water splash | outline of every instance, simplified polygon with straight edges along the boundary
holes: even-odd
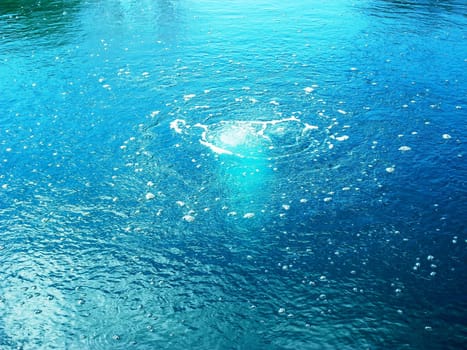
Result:
[[[210,149],[218,163],[216,178],[216,182],[221,184],[224,199],[232,215],[248,219],[262,217],[266,217],[274,198],[275,192],[276,163],[283,158],[298,155],[311,147],[316,147],[323,143],[322,135],[319,135],[318,127],[302,122],[299,118],[292,117],[268,121],[256,120],[251,121],[237,120],[220,121],[212,124],[202,124],[198,123],[191,127],[185,120],[179,119],[173,121],[170,126],[177,134],[191,136],[199,130],[198,140],[200,144]]]

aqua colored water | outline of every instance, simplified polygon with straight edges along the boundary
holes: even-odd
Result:
[[[467,247],[466,214],[467,6],[464,1],[340,0],[331,1],[87,0],[52,1],[4,0],[0,1],[0,349],[463,349],[467,341]]]

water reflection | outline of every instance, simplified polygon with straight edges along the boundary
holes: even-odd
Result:
[[[48,1],[22,0],[18,1],[10,0],[5,0],[0,2],[0,28],[1,38],[4,43],[10,43],[17,40],[27,40],[34,39],[34,44],[57,44],[66,40],[66,36],[62,35],[69,32],[69,29],[73,24],[80,7],[81,0],[62,1],[64,0]],[[35,39],[48,38],[42,42]]]
[[[156,40],[167,41],[173,41],[179,32],[181,13],[178,1],[169,0],[121,1],[100,1],[96,3],[78,0],[67,1],[63,0],[48,1],[26,0],[15,1],[11,0],[0,1],[0,37],[5,50],[6,45],[18,48],[18,40],[25,40],[31,45],[35,46],[39,45],[54,46],[66,43],[71,36],[76,37],[77,28],[94,32],[104,31],[116,37],[120,31],[152,34],[156,36]],[[89,19],[90,29],[85,25]],[[90,13],[86,9],[95,9]]]
[[[179,11],[178,2],[174,1],[166,0],[160,0],[156,1],[158,9],[156,16],[156,23],[158,24],[159,32],[160,39],[166,41],[175,39],[179,31],[177,29],[180,18],[181,17]]]
[[[371,15],[379,17],[397,18],[412,17],[423,17],[437,15],[441,15],[444,13],[456,14],[461,16],[465,16],[466,6],[464,1],[460,0],[443,1],[435,0],[414,0],[410,1],[404,0],[376,0],[363,5],[367,9],[371,11]]]
[[[446,1],[432,0],[419,0],[415,1],[399,0],[381,0],[380,2],[385,6],[386,6],[390,9],[424,10],[431,11],[441,10],[446,11],[463,13],[462,8],[463,6],[465,9],[465,2],[457,0]]]
[[[119,37],[124,38],[130,36],[133,40],[144,41],[150,39],[155,41],[172,42],[177,39],[180,32],[182,13],[178,1],[172,0],[142,0],[140,1],[130,0],[124,1],[101,1],[94,6],[90,7],[90,12],[83,14],[84,22],[90,26],[87,30],[92,33],[99,32],[103,32],[107,37],[110,33],[114,39]]]

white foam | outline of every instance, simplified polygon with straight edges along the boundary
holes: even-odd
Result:
[[[181,218],[185,221],[188,222],[192,222],[196,219],[191,215],[187,214],[188,215],[185,215]]]
[[[304,131],[309,130],[316,130],[320,128],[317,126],[306,123],[304,123],[305,126]]]
[[[182,119],[176,119],[170,123],[170,129],[174,130],[176,133],[181,134],[182,132],[182,130],[180,126],[186,126],[186,121]]]
[[[199,143],[208,148],[215,153],[233,155],[240,157],[259,156],[263,156],[263,150],[281,148],[281,144],[275,144],[276,140],[291,131],[297,131],[296,139],[304,137],[304,142],[308,141],[305,134],[311,130],[316,130],[320,127],[303,122],[295,116],[270,120],[230,120],[222,121],[212,124],[206,124],[196,123],[194,127],[203,129],[199,135]],[[175,119],[170,124],[170,128],[179,134],[187,134],[192,130],[190,125],[183,119]]]
[[[219,138],[222,143],[229,146],[237,146],[240,144],[244,144],[248,135],[254,133],[254,131],[247,127],[243,126],[235,126],[235,125],[227,130],[223,130]]]
[[[188,95],[184,95],[183,98],[185,101],[189,101],[190,100],[196,96],[195,94],[186,94]]]
[[[198,141],[203,145],[209,148],[214,152],[218,154],[224,154],[233,155],[233,152],[230,151],[214,145],[214,144],[211,143],[203,140]]]
[[[398,150],[403,152],[410,151],[411,149],[411,147],[407,146],[400,146]]]

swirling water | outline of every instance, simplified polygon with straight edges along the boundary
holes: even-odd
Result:
[[[6,0],[0,4],[0,349],[462,349],[467,339],[466,238],[466,168],[465,158],[467,70],[466,4],[456,1],[279,1],[81,0],[59,1]]]

